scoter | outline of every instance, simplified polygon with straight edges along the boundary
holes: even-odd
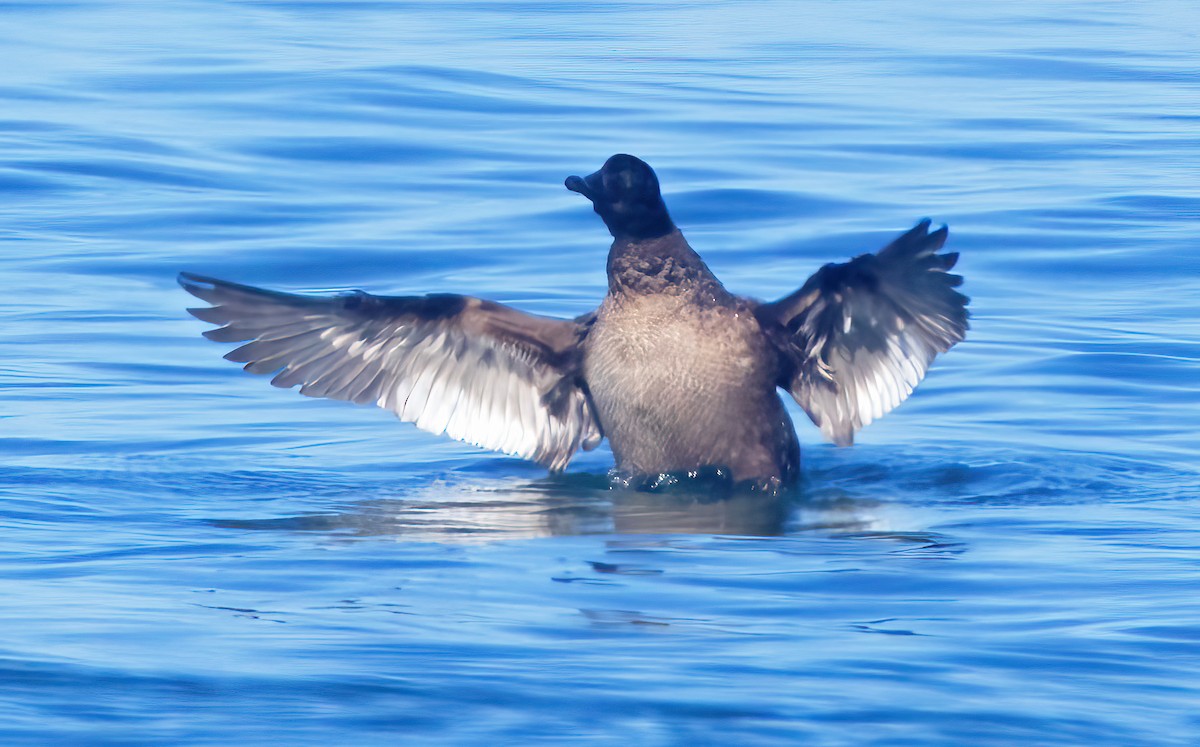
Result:
[[[306,395],[375,404],[422,429],[563,470],[576,452],[609,440],[619,475],[646,477],[715,471],[736,483],[772,491],[794,483],[799,473],[799,448],[793,425],[776,389],[786,389],[827,438],[840,445],[851,445],[856,431],[894,408],[912,392],[935,358],[965,337],[968,299],[956,290],[963,278],[950,273],[958,253],[938,253],[947,239],[946,226],[931,232],[926,219],[876,253],[822,267],[796,291],[772,303],[730,294],[688,243],[667,212],[655,171],[637,157],[618,153],[590,176],[566,178],[565,187],[588,198],[614,238],[607,259],[608,292],[596,310],[571,320],[529,314],[496,302],[464,295],[378,296],[359,291],[322,297],[275,292],[189,273],[179,275],[180,285],[212,306],[188,310],[201,320],[222,326],[203,332],[211,341],[245,343],[224,356],[254,374],[274,374],[271,383]]]

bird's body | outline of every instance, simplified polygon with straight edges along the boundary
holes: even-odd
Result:
[[[690,249],[678,230],[658,240],[638,242],[615,242],[609,264],[614,279],[583,345],[585,380],[620,470],[635,475],[683,472],[707,465],[727,468],[735,481],[753,480],[767,484],[785,484],[793,478],[799,457],[793,427],[777,393],[778,361],[753,313],[754,302],[729,294]],[[679,255],[665,268],[657,262],[668,242]]]
[[[831,440],[848,445],[855,431],[906,399],[936,355],[961,340],[967,327],[966,298],[953,289],[962,279],[948,273],[958,255],[936,253],[946,240],[946,228],[930,233],[926,220],[876,254],[821,268],[796,292],[770,304],[729,293],[669,219],[653,170],[637,158],[618,154],[590,177],[569,177],[566,187],[589,198],[615,238],[608,257],[609,292],[594,312],[570,321],[527,314],[493,302],[460,295],[381,297],[363,293],[319,298],[273,292],[185,273],[179,279],[186,290],[214,305],[190,311],[197,317],[223,326],[205,333],[211,340],[246,343],[226,356],[255,373],[273,373],[277,387],[300,385],[303,394],[376,404],[423,429],[540,462],[555,471],[564,468],[576,450],[594,448],[605,435],[610,440],[618,471],[630,477],[718,469],[738,482],[769,490],[788,485],[799,475],[799,450],[793,426],[777,390],[786,389]]]

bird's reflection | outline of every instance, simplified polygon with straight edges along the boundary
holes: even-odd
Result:
[[[617,488],[601,475],[575,474],[543,478],[532,482],[474,476],[439,482],[397,496],[393,490],[384,497],[353,500],[330,512],[268,519],[214,521],[216,525],[230,528],[293,531],[311,531],[358,536],[394,536],[399,539],[468,542],[483,542],[552,536],[608,534],[698,534],[774,536],[811,532],[850,533],[904,531],[907,527],[897,526],[897,508],[881,500],[852,496],[840,490],[801,488],[779,494],[704,490],[702,486],[672,484],[669,490]]]
[[[613,492],[612,500],[612,529],[618,533],[669,533],[774,536],[784,533],[788,511],[797,497],[790,494],[777,495],[757,493],[725,495],[711,498],[702,494],[674,492],[666,494],[629,490]]]

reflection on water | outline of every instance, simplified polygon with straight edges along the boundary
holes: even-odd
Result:
[[[442,480],[399,498],[366,498],[345,504],[340,511],[267,519],[214,519],[211,523],[219,527],[259,530],[324,532],[354,536],[394,536],[398,539],[476,543],[539,537],[604,534],[711,534],[767,537],[807,532],[846,534],[904,532],[919,524],[904,521],[912,512],[876,499],[854,497],[836,488],[807,491],[803,487],[782,494],[706,492],[700,489],[660,491],[605,487],[604,477],[573,473],[531,482],[516,480]]]

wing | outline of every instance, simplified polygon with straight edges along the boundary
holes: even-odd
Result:
[[[579,345],[591,325],[589,317],[568,321],[526,314],[500,304],[465,296],[381,297],[359,292],[330,297],[310,297],[270,291],[182,272],[178,280],[186,291],[213,305],[188,311],[203,321],[224,326],[204,332],[204,336],[217,342],[245,342],[225,356],[253,374],[275,374],[270,383],[283,389],[299,385],[302,395],[376,404],[424,430],[538,462],[555,471],[563,469],[578,448],[593,449],[603,437],[581,379]]]
[[[852,444],[854,432],[898,406],[921,380],[935,357],[963,339],[968,328],[967,297],[956,291],[963,278],[948,272],[957,262],[957,253],[937,254],[947,239],[947,227],[928,233],[929,223],[926,219],[874,255],[864,254],[846,263],[825,265],[794,294],[758,308],[758,318],[781,352],[785,370],[780,385],[787,389],[825,435],[840,446]]]

